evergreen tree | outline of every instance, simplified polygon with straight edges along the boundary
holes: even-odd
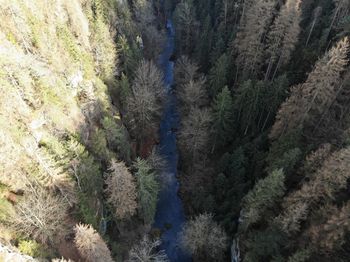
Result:
[[[214,135],[213,150],[215,149],[216,145],[225,145],[227,141],[231,139],[233,129],[232,124],[233,126],[233,101],[229,89],[225,86],[217,96],[212,107],[213,115],[213,129],[212,131]],[[220,138],[219,140],[218,142],[218,138]]]
[[[241,226],[243,230],[247,230],[247,228],[258,221],[268,209],[273,208],[274,206],[280,199],[284,195],[285,189],[284,181],[286,177],[281,169],[274,171],[265,178],[258,181],[252,190],[244,197],[242,201],[243,217],[242,216],[243,222]]]
[[[196,19],[196,13],[195,8],[193,4],[193,0],[185,0],[178,3],[174,12],[174,18],[176,33],[176,43],[177,43],[176,47],[179,53],[184,54],[191,54],[193,50],[194,44],[196,42],[198,26],[198,23]]]
[[[209,61],[207,56],[210,52],[212,47],[213,32],[211,23],[211,19],[209,15],[207,15],[201,28],[200,33],[198,39],[198,43],[196,49],[196,54],[197,60],[201,66],[201,69],[205,72],[207,72],[209,65],[210,61]]]
[[[227,55],[223,54],[215,63],[211,69],[209,73],[209,78],[210,92],[209,92],[212,97],[216,97],[218,93],[222,90],[222,88],[228,84],[228,75],[229,59]]]
[[[137,183],[138,197],[139,209],[142,217],[145,223],[150,224],[152,223],[155,215],[158,197],[159,185],[156,179],[156,174],[152,170],[152,169],[146,160],[138,158],[134,164],[134,168],[137,170],[135,174]]]

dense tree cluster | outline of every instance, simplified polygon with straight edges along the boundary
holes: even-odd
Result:
[[[347,249],[349,230],[346,220],[348,207],[348,160],[350,99],[349,84],[349,1],[319,0],[308,1],[242,0],[227,1],[223,0],[182,0],[177,3],[174,15],[177,31],[177,58],[175,72],[176,91],[180,104],[182,124],[179,131],[178,142],[181,153],[180,169],[182,173],[181,191],[187,213],[193,216],[212,212],[212,218],[221,225],[234,243],[231,249],[231,256],[240,256],[241,261],[327,261],[334,260],[345,261],[349,253]],[[215,261],[215,259],[194,254],[194,261]]]
[[[98,0],[62,0],[45,1],[5,0],[0,2],[0,18],[5,22],[0,25],[0,89],[2,93],[0,104],[0,220],[1,229],[0,238],[3,244],[23,253],[23,259],[37,259],[47,261],[59,256],[65,257],[54,261],[126,261],[133,245],[139,240],[137,236],[147,234],[154,217],[159,187],[157,175],[165,162],[154,153],[158,127],[164,99],[163,88],[163,76],[156,64],[158,55],[163,46],[162,16],[163,8],[157,1],[140,0],[126,1]],[[132,234],[125,234],[131,229]]]
[[[231,254],[233,261],[347,261],[349,256],[350,216],[349,192],[350,148],[350,2],[345,0],[104,0],[0,0],[0,210],[0,259],[12,257],[25,261],[43,260],[66,261],[169,261],[157,236],[148,236],[154,219],[160,190],[159,174],[164,168],[165,162],[156,149],[160,121],[166,100],[163,75],[158,65],[158,58],[164,44],[166,18],[173,18],[175,32],[175,52],[170,59],[175,61],[173,90],[176,97],[180,120],[179,126],[171,130],[178,134],[180,191],[188,220],[183,227],[180,246],[193,256],[193,261],[227,261]]]

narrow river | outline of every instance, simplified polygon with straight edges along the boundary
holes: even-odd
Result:
[[[159,150],[161,155],[166,159],[167,163],[166,167],[161,176],[161,182],[162,186],[158,201],[157,210],[153,227],[162,230],[162,242],[161,249],[165,250],[171,262],[185,262],[192,260],[179,246],[178,237],[185,219],[184,212],[181,200],[178,195],[179,185],[177,178],[178,153],[176,143],[176,133],[173,131],[177,129],[179,122],[179,118],[177,110],[177,103],[175,94],[172,91],[173,80],[174,62],[169,60],[174,51],[175,42],[174,37],[175,34],[172,21],[168,19],[167,24],[167,40],[166,45],[159,59],[159,64],[164,74],[164,79],[166,91],[168,98],[165,107],[160,127],[160,139]]]

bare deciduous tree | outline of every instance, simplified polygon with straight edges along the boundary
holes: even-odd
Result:
[[[184,84],[186,84],[192,80],[193,81],[194,81],[200,78],[199,67],[197,64],[192,61],[186,56],[181,56],[176,62],[176,64],[174,72],[174,76],[177,86],[181,88]]]
[[[189,251],[192,254],[200,257],[205,256],[209,256],[212,258],[219,258],[222,256],[223,252],[227,246],[227,237],[225,231],[213,220],[213,216],[209,214],[202,214],[187,222],[183,228],[181,235],[181,243],[185,249]]]
[[[136,245],[130,250],[129,255],[129,262],[165,262],[169,261],[167,257],[167,256],[163,250],[158,251],[161,241],[158,239],[154,240],[150,240],[147,236],[143,236],[145,237]]]
[[[66,202],[62,197],[53,195],[41,188],[30,185],[22,201],[19,202],[15,207],[15,212],[12,216],[13,222],[12,226],[14,230],[18,232],[33,238],[43,243],[53,242],[54,238],[59,234],[66,231],[64,220],[66,219],[68,207]]]
[[[110,252],[106,244],[96,230],[90,225],[79,224],[75,226],[75,244],[81,254],[87,262],[113,262]]]
[[[135,79],[132,86],[132,93],[129,97],[127,103],[127,117],[132,130],[135,136],[140,140],[150,135],[155,127],[159,118],[161,113],[162,103],[164,98],[163,79],[162,73],[160,71],[153,62],[146,61],[142,61],[139,67],[135,73]]]
[[[106,183],[108,187],[104,190],[107,194],[107,202],[113,206],[115,215],[119,219],[126,219],[130,217],[136,213],[137,206],[136,197],[137,197],[135,180],[130,172],[123,162],[116,162],[116,160],[112,160],[110,164],[109,170],[109,174],[107,174]]]
[[[182,85],[178,93],[179,100],[181,101],[182,105],[182,111],[187,112],[189,111],[191,107],[195,106],[200,107],[204,106],[208,101],[208,96],[205,87],[205,80],[204,78],[200,78],[200,79],[196,81],[192,80]]]
[[[312,225],[308,232],[309,235],[314,245],[319,247],[320,252],[325,253],[330,252],[336,248],[341,247],[344,243],[344,239],[345,235],[350,229],[350,202],[348,202],[340,209],[333,206],[330,207],[329,214],[330,214],[326,222],[321,225]]]
[[[207,109],[200,109],[194,106],[191,110],[189,114],[183,121],[179,136],[179,141],[182,151],[192,159],[193,163],[199,160],[201,156],[205,155],[205,150],[208,146],[209,136],[209,129],[211,122],[211,112]]]

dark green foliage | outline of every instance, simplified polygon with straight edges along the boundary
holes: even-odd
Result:
[[[102,121],[102,125],[106,134],[107,141],[110,149],[117,151],[118,157],[119,157],[125,161],[128,162],[130,161],[130,151],[131,153],[130,145],[128,141],[127,132],[124,126],[120,126],[113,118],[109,117],[104,117]]]
[[[207,56],[210,52],[212,47],[213,31],[211,25],[211,20],[209,16],[207,16],[201,28],[200,34],[198,39],[198,43],[196,47],[196,56],[203,71],[207,72],[209,67],[210,61]]]
[[[111,157],[111,153],[108,148],[107,143],[107,137],[105,131],[101,129],[97,128],[96,128],[94,132],[92,133],[91,142],[91,150],[98,159],[108,162],[109,161]]]
[[[211,69],[209,73],[209,86],[210,84],[209,92],[212,97],[216,97],[218,93],[220,93],[223,87],[224,88],[228,83],[228,73],[229,59],[226,53],[220,56],[220,57],[215,63]]]
[[[261,261],[268,261],[274,257],[279,256],[282,248],[286,242],[286,236],[280,231],[276,228],[269,228],[263,231],[253,231],[248,235],[248,239],[246,241],[247,248],[248,252],[245,255],[244,261],[250,262]]]
[[[159,185],[156,179],[156,175],[147,161],[142,159],[138,158],[134,164],[134,168],[136,169],[135,177],[136,176],[138,192],[139,207],[140,213],[145,223],[150,224],[152,223],[155,215],[159,189]]]
[[[122,105],[125,110],[126,104],[126,102],[131,93],[131,89],[129,80],[127,76],[123,73],[119,82],[119,88],[120,102]]]
[[[234,232],[236,229],[234,221],[238,219],[240,211],[240,202],[247,188],[245,175],[246,171],[247,160],[245,156],[242,148],[239,148],[231,154],[224,154],[218,164],[218,169],[221,173],[216,177],[214,190],[216,203],[216,212],[219,220],[225,227],[228,232]]]
[[[295,168],[300,160],[302,155],[302,151],[298,148],[294,148],[287,151],[281,156],[274,161],[272,165],[268,167],[268,171],[271,172],[272,170],[279,169],[283,169],[286,175],[291,175],[293,170],[295,170]]]
[[[265,178],[258,181],[255,185],[253,189],[248,192],[242,201],[243,217],[242,216],[243,222],[240,229],[246,230],[252,225],[258,222],[261,218],[266,219],[268,218],[263,214],[275,206],[279,202],[283,196],[285,192],[285,187],[284,183],[285,179],[285,176],[281,168],[280,170],[275,170],[271,173]]]
[[[233,132],[233,103],[231,95],[229,89],[225,86],[220,93],[219,93],[214,101],[213,108],[213,130],[212,130],[214,138],[213,149],[217,146],[225,145],[228,141],[232,140]]]
[[[295,149],[294,150],[298,149],[301,150],[300,148],[301,140],[301,131],[299,130],[295,130],[294,132],[290,132],[276,141],[271,144],[270,150],[266,159],[267,163],[267,165],[272,171],[272,167],[277,166],[281,163],[280,157],[285,155],[285,153],[290,151],[291,150]]]

